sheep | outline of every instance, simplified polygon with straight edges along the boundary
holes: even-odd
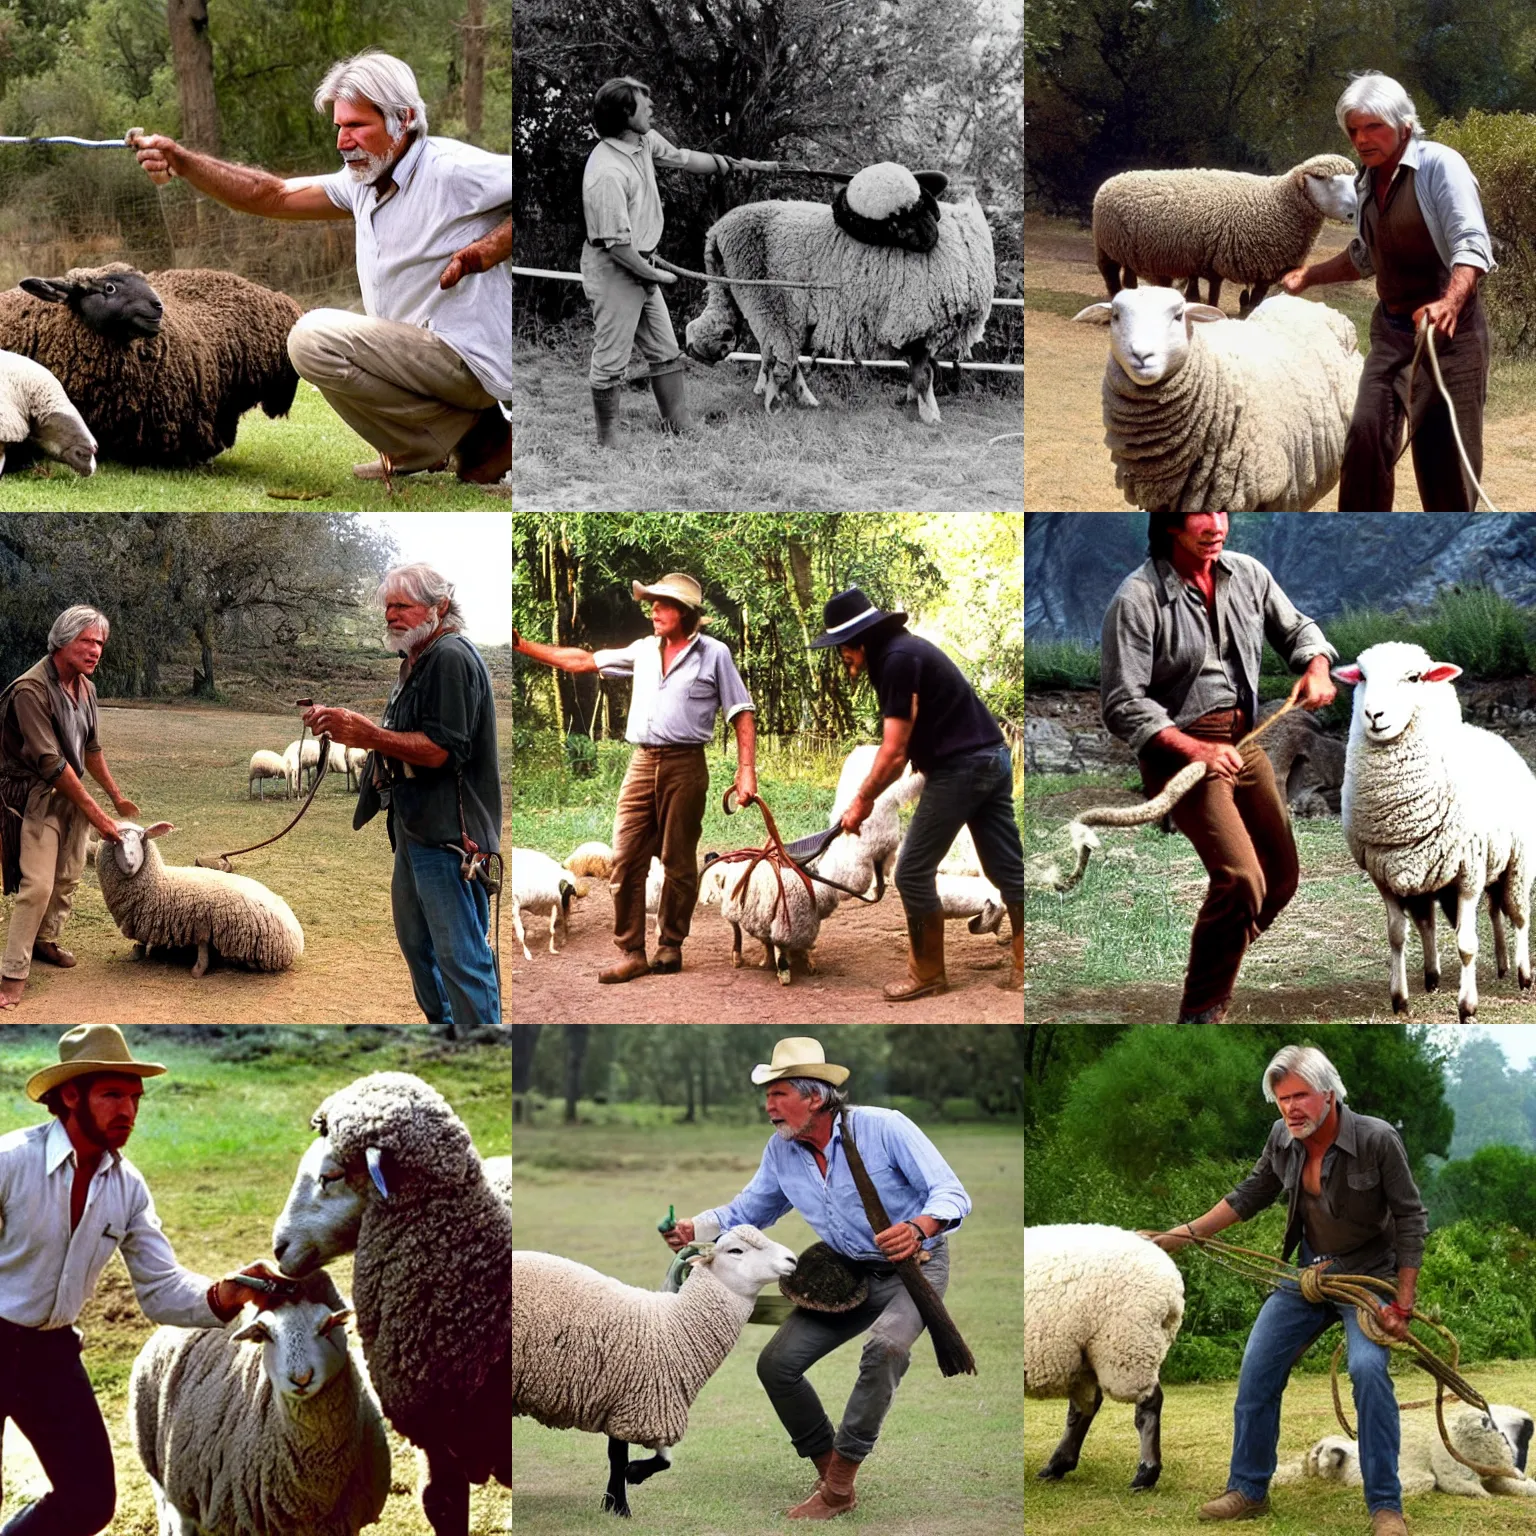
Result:
[[[319,745],[317,737],[305,737],[302,744],[297,740],[290,742],[284,750],[283,756],[290,782],[296,794],[303,782],[304,776],[308,775],[311,781],[318,775],[319,759]],[[328,756],[327,763],[329,769],[330,760]]]
[[[686,351],[708,365],[727,357],[750,328],[763,359],[759,382],[770,414],[792,384],[800,404],[817,407],[798,364],[801,352],[857,359],[900,354],[911,363],[906,397],[924,424],[936,425],[941,417],[933,395],[933,357],[949,351],[964,356],[984,331],[996,285],[992,233],[974,196],[957,203],[935,203],[938,243],[928,252],[868,244],[841,229],[830,206],[806,201],[769,201],[736,206],[705,233],[705,269],[712,274],[753,279],[776,278],[822,285],[806,289],[710,285],[706,308],[685,327]],[[848,202],[855,206],[862,177],[873,195],[882,197],[898,171],[917,193],[917,183],[904,168],[888,163],[866,168],[847,187]]]
[[[549,856],[533,850],[513,848],[511,852],[512,883],[511,894],[514,930],[526,960],[532,961],[521,919],[521,909],[525,907],[541,912],[548,908],[550,924],[549,954],[558,954],[555,937],[567,938],[570,903],[576,892],[576,881]]]
[[[907,764],[900,777],[877,797],[869,815],[855,836],[836,838],[813,867],[815,872],[863,894],[873,887],[875,900],[880,900],[895,866],[904,833],[898,811],[918,798],[926,784],[925,776]],[[851,750],[843,764],[827,821],[828,829],[839,825],[844,814],[868,776],[880,747],[866,743]]]
[[[482,1163],[482,1173],[488,1185],[510,1212],[512,1204],[512,1158],[508,1155],[484,1159]]]
[[[1223,277],[1246,285],[1239,304],[1245,316],[1284,272],[1302,264],[1326,217],[1350,224],[1356,215],[1355,166],[1344,156],[1325,154],[1311,157],[1283,174],[1269,177],[1223,170],[1195,169],[1126,172],[1109,178],[1098,188],[1092,209],[1095,258],[1112,299],[1122,287],[1135,288],[1139,273],[1162,287],[1187,278],[1187,298],[1198,300],[1198,278],[1204,276],[1209,283],[1208,302],[1216,306]]]
[[[122,838],[106,854],[98,853],[96,869],[104,900],[121,934],[135,943],[136,956],[143,959],[153,947],[196,946],[198,953],[191,975],[198,979],[208,971],[213,953],[258,971],[288,970],[304,952],[303,930],[287,902],[256,880],[236,874],[194,866],[166,866],[152,840],[176,830],[169,822],[157,822],[147,828],[120,819],[114,823]]]
[[[1150,287],[1127,291],[1079,311],[1074,320],[1110,326],[1110,346],[1102,388],[1105,441],[1115,465],[1116,483],[1130,503],[1151,512],[1309,510],[1337,483],[1363,365],[1353,324],[1336,310],[1281,293],[1263,302],[1244,324],[1228,320],[1217,308],[1188,302],[1171,288]]]
[[[469,1536],[469,1486],[490,1478],[511,1487],[510,1337],[512,1220],[500,1188],[492,1188],[466,1127],[438,1092],[410,1073],[380,1072],[356,1080],[323,1101],[311,1122],[318,1139],[305,1151],[273,1235],[273,1252],[285,1274],[302,1277],[342,1254],[353,1252],[354,1305],[368,1370],[385,1416],[426,1458],[421,1503],[435,1536]]]
[[[1536,777],[1511,745],[1494,734],[1463,723],[1453,682],[1461,668],[1434,660],[1419,645],[1386,642],[1365,649],[1355,663],[1333,669],[1333,678],[1355,688],[1341,804],[1344,831],[1351,854],[1376,884],[1386,907],[1390,953],[1389,988],[1394,1012],[1409,1012],[1405,957],[1407,919],[1411,914],[1420,932],[1426,992],[1435,991],[1440,980],[1434,909],[1437,899],[1455,924],[1461,967],[1457,1013],[1462,1024],[1475,1017],[1478,1004],[1476,974],[1478,905],[1487,891],[1500,978],[1509,971],[1502,924],[1506,917],[1514,928],[1516,978],[1522,991],[1533,984],[1529,939],[1531,884],[1536,875]]]
[[[983,873],[969,825],[962,825],[959,832],[939,865],[940,873],[960,875],[979,875]]]
[[[14,470],[25,466],[41,454],[64,463],[82,477],[90,477],[96,470],[97,442],[57,377],[37,361],[14,352],[0,350],[0,474],[8,464]]]
[[[134,1446],[150,1479],[162,1531],[178,1536],[207,1531],[222,1536],[267,1536],[273,1532],[303,1532],[305,1536],[352,1536],[380,1519],[390,1487],[390,1451],[378,1406],[347,1346],[345,1302],[324,1270],[316,1270],[304,1279],[296,1296],[249,1307],[226,1328],[160,1327],[134,1360],[129,1385],[128,1418]]]
[[[1154,1488],[1161,1472],[1160,1421],[1163,1396],[1158,1373],[1183,1321],[1184,1303],[1183,1277],[1166,1252],[1131,1231],[1104,1225],[1071,1224],[1026,1228],[1024,1235],[1025,1332],[1024,1363],[1026,1398],[1069,1398],[1065,1434],[1038,1477],[1055,1482],[1077,1467],[1083,1442],[1105,1396],[1134,1403],[1141,1455],[1130,1492]]]
[[[361,788],[362,776],[368,756],[368,749],[357,747],[346,747],[344,752],[348,789],[355,792]]]
[[[609,879],[612,873],[613,851],[608,844],[593,841],[580,844],[564,861],[563,867],[573,875]]]
[[[734,1346],[763,1286],[794,1272],[795,1253],[744,1224],[721,1234],[710,1250],[692,1260],[692,1273],[678,1293],[657,1292],[627,1285],[586,1266],[545,1252],[513,1252],[512,1319],[512,1411],[555,1429],[573,1428],[608,1436],[609,1477],[601,1509],[629,1517],[626,1484],[638,1484],[671,1464],[670,1448],[684,1437],[691,1403]],[[632,1442],[652,1449],[653,1457],[630,1463],[627,1450]]]
[[[248,798],[251,785],[259,788],[259,798],[264,799],[264,787],[266,779],[283,779],[285,787],[285,799],[290,794],[291,788],[287,762],[280,754],[266,750],[258,750],[252,754],[249,765],[248,780]]]
[[[727,866],[721,904],[722,918],[733,928],[731,966],[742,967],[741,939],[742,929],[762,943],[765,952],[760,968],[774,968],[781,986],[792,983],[791,962],[795,956],[803,960],[807,972],[817,973],[812,953],[822,921],[837,907],[841,894],[832,886],[812,881],[809,894],[802,876],[790,869],[781,869],[765,860],[753,865],[749,876],[745,864]],[[853,840],[841,837],[832,846]]]

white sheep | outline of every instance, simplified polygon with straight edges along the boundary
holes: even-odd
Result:
[[[96,471],[97,441],[57,377],[39,362],[16,352],[0,350],[0,473],[9,465],[14,470],[25,466],[40,453],[66,465],[86,478]]]
[[[1330,307],[1283,294],[1267,299],[1246,322],[1231,321],[1218,309],[1189,302],[1172,288],[1144,286],[1080,310],[1074,320],[1110,326],[1110,346],[1102,388],[1105,440],[1115,465],[1116,483],[1131,504],[1153,512],[1309,510],[1337,483],[1363,365],[1353,323]]]
[[[134,1445],[150,1479],[162,1532],[167,1536],[268,1536],[277,1532],[322,1536],[352,1536],[380,1519],[390,1487],[390,1455],[380,1410],[348,1348],[345,1324],[350,1313],[327,1273],[319,1269],[303,1280],[299,1296],[249,1307],[226,1328],[160,1327],[140,1351],[132,1366],[127,1413]]]
[[[248,782],[248,798],[250,787],[258,787],[259,797],[264,800],[265,781],[269,779],[280,779],[284,781],[286,799],[290,783],[286,761],[280,754],[266,750],[258,750],[252,754],[249,765]]]
[[[1176,279],[1188,279],[1187,297],[1197,300],[1199,276],[1209,282],[1208,302],[1216,306],[1223,277],[1247,285],[1240,304],[1245,315],[1284,272],[1302,264],[1326,217],[1349,224],[1356,215],[1355,166],[1343,155],[1316,155],[1281,174],[1269,177],[1223,170],[1189,169],[1126,172],[1107,179],[1097,191],[1092,209],[1095,257],[1112,299],[1122,287],[1135,288],[1138,274],[1166,287]]]
[[[96,871],[105,902],[122,935],[134,942],[140,959],[153,947],[197,946],[198,955],[191,974],[199,978],[207,972],[213,952],[257,970],[278,971],[290,968],[304,952],[303,930],[287,902],[251,877],[194,866],[166,866],[152,840],[175,830],[171,823],[158,822],[146,828],[130,821],[116,821],[122,840],[97,856]]]
[[[817,973],[812,952],[823,919],[836,909],[841,895],[834,887],[813,881],[808,894],[805,881],[792,869],[778,869],[766,860],[756,863],[748,876],[746,860],[726,865],[721,903],[722,918],[733,928],[732,967],[742,967],[741,931],[762,942],[765,955],[759,967],[775,969],[780,984],[791,985],[791,959],[801,958],[808,973]],[[852,841],[845,836],[832,845]]]
[[[512,916],[515,934],[526,959],[531,961],[521,918],[521,909],[525,907],[541,914],[548,909],[550,926],[549,954],[557,954],[556,937],[567,938],[570,903],[576,893],[576,880],[549,856],[533,850],[513,848],[511,852],[512,881],[511,886]]]
[[[345,751],[345,765],[349,790],[360,789],[363,771],[368,757],[368,749],[359,747],[347,747]]]
[[[895,867],[904,834],[898,811],[918,798],[926,784],[925,776],[906,763],[900,776],[877,796],[870,813],[855,837],[845,834],[834,841],[812,867],[816,873],[862,894],[872,889],[876,900],[881,899]],[[871,771],[879,746],[866,743],[854,748],[844,761],[827,821],[828,829],[837,826]]]
[[[684,1438],[690,1405],[736,1343],[762,1287],[793,1272],[797,1259],[792,1251],[744,1224],[721,1234],[707,1253],[692,1260],[692,1272],[678,1293],[666,1293],[633,1287],[571,1260],[541,1252],[514,1251],[512,1295],[512,1411],[556,1429],[574,1428],[608,1436],[609,1477],[601,1508],[628,1517],[627,1483],[638,1483],[671,1464],[670,1448]],[[644,1461],[628,1462],[629,1444],[646,1446],[656,1454]]]
[[[1179,1330],[1184,1312],[1184,1284],[1178,1268],[1162,1249],[1131,1231],[1105,1225],[1065,1224],[1024,1229],[1024,1369],[1026,1398],[1069,1398],[1065,1434],[1038,1477],[1057,1481],[1077,1466],[1084,1439],[1106,1394],[1115,1401],[1134,1402],[1141,1457],[1130,1490],[1138,1493],[1154,1487],[1161,1472],[1160,1421],[1163,1396],[1159,1378],[1160,1367]]]
[[[612,875],[613,849],[606,843],[590,841],[580,844],[564,861],[563,867],[575,876],[608,879]]]
[[[297,793],[302,784],[304,775],[308,775],[311,781],[318,775],[319,757],[319,745],[317,737],[305,737],[302,744],[297,740],[290,742],[284,751],[283,758],[292,784]]]
[[[1385,903],[1390,954],[1389,988],[1394,1012],[1409,1012],[1405,956],[1407,918],[1413,916],[1422,942],[1426,991],[1435,991],[1440,978],[1434,914],[1437,899],[1454,920],[1461,966],[1457,1011],[1463,1024],[1477,1014],[1477,911],[1486,890],[1490,901],[1499,976],[1507,974],[1502,922],[1507,917],[1515,932],[1515,974],[1522,990],[1533,985],[1529,938],[1531,887],[1536,874],[1536,777],[1508,741],[1463,722],[1453,682],[1461,668],[1434,660],[1418,645],[1387,642],[1367,648],[1354,664],[1334,668],[1334,678],[1355,688],[1341,804],[1343,826],[1350,852],[1376,885]]]

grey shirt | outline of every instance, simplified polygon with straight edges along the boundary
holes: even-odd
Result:
[[[1165,560],[1149,559],[1120,585],[1107,610],[1101,636],[1101,714],[1107,728],[1136,751],[1169,726],[1184,727],[1222,704],[1211,702],[1212,692],[1200,685],[1211,631],[1203,599]],[[1297,672],[1317,654],[1339,659],[1316,623],[1296,610],[1266,567],[1252,557],[1229,551],[1218,556],[1214,571],[1215,609],[1220,654],[1231,661],[1239,706],[1255,720],[1262,645],[1265,638]]]
[[[633,677],[634,685],[627,725],[626,740],[641,746],[703,745],[712,740],[716,710],[724,711],[727,723],[743,710],[756,710],[726,645],[700,632],[696,633],[662,676],[660,636],[654,635],[637,640],[627,647],[597,650],[592,654],[602,676],[612,678]]]

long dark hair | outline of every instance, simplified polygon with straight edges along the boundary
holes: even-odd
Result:
[[[1152,559],[1171,560],[1174,531],[1182,529],[1187,513],[1150,513],[1148,517],[1148,554]]]

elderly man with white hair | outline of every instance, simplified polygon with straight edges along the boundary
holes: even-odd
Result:
[[[1287,293],[1298,294],[1308,287],[1374,276],[1379,301],[1371,321],[1371,344],[1345,446],[1338,501],[1339,511],[1392,511],[1395,476],[1418,329],[1427,320],[1473,474],[1481,476],[1483,419],[1490,355],[1486,320],[1479,296],[1480,278],[1496,269],[1475,175],[1458,151],[1425,139],[1412,100],[1398,82],[1374,70],[1356,75],[1338,100],[1335,116],[1363,164],[1357,185],[1356,237],[1346,250],[1319,264],[1291,270],[1280,279]],[[1447,409],[1425,357],[1413,382],[1412,458],[1424,511],[1471,511],[1477,496],[1464,474]]]
[[[4,894],[16,896],[0,961],[0,1011],[16,1007],[22,997],[33,958],[68,969],[76,964],[75,956],[58,942],[84,868],[88,826],[94,826],[105,841],[118,843],[121,834],[82,782],[87,771],[108,792],[119,818],[136,819],[139,808],[118,791],[99,741],[96,692],[91,680],[110,634],[109,619],[92,606],[75,605],[56,616],[47,638],[48,655],[0,691],[0,862]]]
[[[1393,1339],[1406,1339],[1427,1233],[1427,1216],[1398,1133],[1387,1121],[1353,1113],[1343,1104],[1348,1092],[1331,1060],[1316,1047],[1291,1045],[1276,1053],[1262,1075],[1263,1096],[1282,1111],[1250,1176],[1202,1216],[1153,1238],[1169,1253],[1247,1219],[1285,1196],[1288,1214],[1282,1256],[1287,1262],[1299,1245],[1299,1265],[1327,1267],[1337,1275],[1368,1274],[1395,1284],[1396,1298],[1378,1308],[1379,1327]],[[1245,1348],[1234,1412],[1234,1440],[1227,1491],[1200,1507],[1201,1521],[1246,1519],[1269,1513],[1268,1486],[1276,1467],[1282,1395],[1292,1367],[1311,1344],[1339,1320],[1345,1325],[1351,1386],[1359,1423],[1360,1464],[1373,1536],[1406,1536],[1398,1474],[1399,1416],[1388,1369],[1389,1350],[1362,1332],[1353,1303],[1307,1302],[1294,1282],[1283,1281],[1262,1305]]]
[[[371,50],[335,63],[314,93],[316,111],[332,114],[344,168],[330,175],[286,178],[193,151],[160,134],[135,138],[139,161],[158,184],[174,176],[236,211],[283,219],[355,219],[357,272],[366,314],[319,308],[306,314],[289,335],[289,355],[298,373],[316,386],[346,423],[379,450],[380,458],[353,468],[362,480],[448,466],[451,455],[461,481],[493,485],[511,469],[510,417],[497,403],[511,398],[511,213],[511,159],[449,138],[427,136],[427,111],[411,67],[386,53]]]
[[[382,809],[395,859],[391,890],[394,923],[419,1008],[437,1031],[459,1039],[500,1026],[499,980],[488,936],[489,854],[499,853],[502,809],[491,676],[481,655],[463,633],[465,619],[451,583],[429,565],[415,562],[389,570],[378,590],[387,626],[384,644],[403,658],[380,725],[348,709],[314,706],[303,715],[307,726],[343,745],[369,749],[353,825],[358,830]]]

